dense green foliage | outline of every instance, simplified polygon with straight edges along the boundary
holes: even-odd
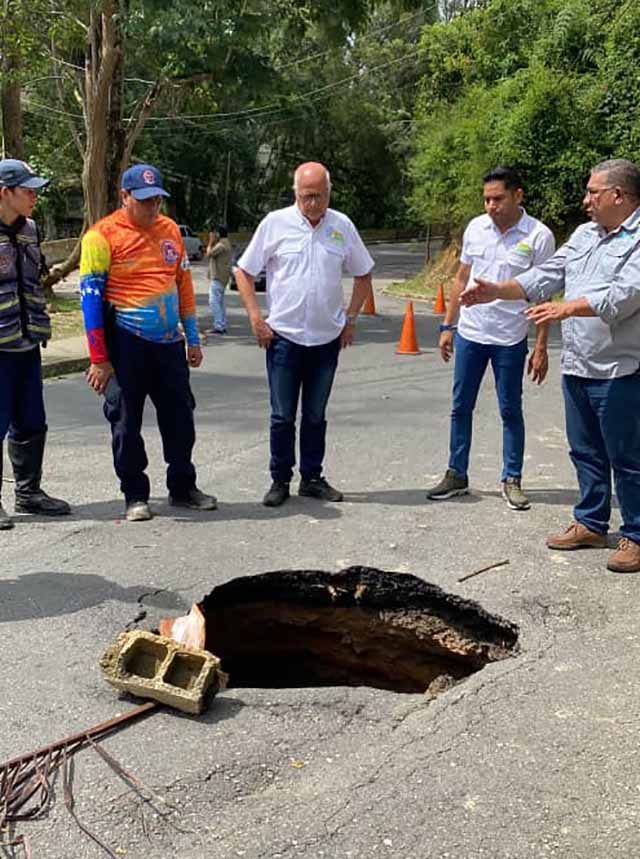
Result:
[[[41,171],[56,178],[41,207],[49,222],[77,232],[84,150],[89,139],[85,68],[92,55],[90,20],[109,12],[121,38],[120,84],[110,90],[122,99],[112,112],[124,138],[144,113],[130,158],[157,163],[168,177],[173,216],[199,230],[226,218],[231,228],[252,227],[267,210],[291,201],[292,169],[304,159],[326,162],[332,174],[335,206],[349,213],[361,227],[402,227],[435,223],[456,232],[480,209],[480,176],[498,162],[518,166],[525,177],[528,209],[562,231],[581,219],[581,195],[591,165],[613,155],[640,160],[640,6],[637,0],[243,0],[63,0],[5,0],[0,18],[0,87],[20,85],[23,131],[24,155]],[[113,184],[113,176],[96,175],[95,181]]]
[[[423,222],[444,223],[456,232],[479,210],[481,174],[499,163],[517,166],[525,177],[528,210],[563,231],[581,219],[581,199],[590,166],[608,157],[640,158],[640,3],[609,0],[494,0],[454,21],[425,28],[421,41],[422,79],[416,118],[416,152],[412,165],[414,211]]]
[[[77,150],[87,149],[87,87],[83,69],[92,56],[90,20],[105,11],[122,33],[123,136],[133,128],[148,98],[154,100],[132,152],[133,161],[152,161],[165,172],[172,195],[172,215],[199,230],[226,217],[231,228],[252,227],[269,208],[291,201],[292,169],[303,160],[319,159],[330,167],[334,185],[334,203],[349,212],[363,227],[407,224],[406,123],[412,118],[417,74],[417,45],[422,25],[435,17],[435,0],[426,0],[427,11],[415,0],[246,0],[241,4],[225,0],[102,0],[33,0],[33,16],[13,26],[14,42],[23,53],[22,78],[26,158],[56,180],[41,209],[69,230],[77,228],[67,216],[69,190],[77,192],[82,166]],[[23,10],[28,0],[7,0]],[[95,182],[109,181],[109,176],[96,175]]]

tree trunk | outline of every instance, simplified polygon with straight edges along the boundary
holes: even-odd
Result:
[[[53,265],[48,275],[44,278],[42,282],[47,300],[51,300],[54,297],[53,286],[77,268],[79,264],[81,248],[81,239],[79,238],[69,256],[61,263]]]
[[[114,170],[112,160],[116,146],[113,139],[113,133],[117,121],[111,109],[120,111],[118,125],[122,125],[122,98],[117,95],[112,99],[114,81],[122,87],[122,68],[123,61],[121,27],[123,22],[117,18],[118,0],[106,0],[100,14],[95,8],[91,8],[88,38],[88,48],[85,63],[85,84],[86,148],[82,174],[82,180],[87,224],[91,225],[108,213],[113,196],[110,184]]]
[[[123,34],[129,0],[106,0],[101,11],[92,6],[90,13],[83,85],[85,129],[85,146],[82,175],[85,215],[83,231],[118,207],[119,184],[125,141],[123,122],[123,85],[124,81]],[[80,241],[62,264],[53,266],[45,281],[45,288],[49,293],[55,284],[78,266],[80,255]]]
[[[123,121],[124,113],[124,74],[125,34],[122,24],[126,21],[129,11],[129,0],[121,0],[117,3],[118,23],[113,32],[114,49],[117,53],[118,59],[114,69],[109,92],[109,110],[107,121],[108,144],[106,170],[107,192],[107,203],[108,211],[114,211],[120,204],[120,177],[125,166],[123,163],[126,145],[126,134]]]
[[[24,146],[22,128],[22,115],[20,99],[21,95],[21,87],[17,75],[19,68],[19,62],[17,58],[8,54],[3,57],[2,64],[2,84],[0,88],[0,106],[2,122],[3,148],[2,158],[16,158],[24,160]]]
[[[130,158],[132,149],[162,90],[162,84],[158,81],[153,84],[134,112],[134,117],[127,132],[124,122],[124,49],[126,26],[129,13],[129,0],[104,0],[101,7],[91,4],[89,15],[83,85],[83,107],[85,131],[82,178],[85,212],[84,230],[119,206],[121,174]],[[49,289],[77,265],[79,258],[79,245],[64,263],[53,267],[46,281]]]

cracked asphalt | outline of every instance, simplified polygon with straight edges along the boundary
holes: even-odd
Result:
[[[254,346],[235,295],[230,296],[230,335],[207,343],[204,367],[193,373],[198,439],[194,455],[201,488],[219,495],[219,511],[202,515],[167,507],[160,444],[151,409],[145,417],[155,519],[150,523],[125,524],[111,464],[108,433],[98,401],[79,375],[46,382],[49,430],[45,487],[73,503],[73,516],[54,522],[18,515],[16,528],[0,537],[0,760],[11,758],[120,714],[134,705],[103,682],[96,663],[109,643],[125,628],[153,628],[161,617],[183,613],[214,586],[237,576],[285,568],[338,570],[354,563],[415,574],[520,625],[519,656],[491,665],[433,699],[366,688],[229,689],[199,718],[160,709],[104,741],[104,746],[142,785],[135,791],[90,748],[75,755],[73,781],[77,817],[118,855],[136,859],[228,859],[409,857],[413,859],[539,859],[626,859],[640,855],[638,746],[640,627],[636,605],[640,578],[607,573],[605,550],[564,554],[544,549],[544,536],[568,524],[577,484],[565,448],[557,340],[553,339],[549,380],[540,388],[526,385],[527,447],[525,482],[533,507],[523,514],[508,510],[499,495],[501,433],[492,381],[486,377],[476,412],[470,498],[427,503],[424,492],[446,466],[451,374],[435,352],[438,319],[416,304],[419,357],[396,356],[404,303],[376,294],[379,315],[361,320],[357,345],[343,354],[330,406],[326,476],[346,493],[345,503],[330,505],[295,496],[279,511],[259,504],[267,485],[268,402],[262,353]],[[43,820],[18,825],[14,834],[28,833],[34,859],[92,859],[106,854],[70,820],[58,778],[50,811]],[[411,270],[410,249],[376,251],[384,277]],[[461,575],[506,558],[511,563],[458,584]],[[24,856],[21,847],[0,849],[0,856]],[[3,498],[11,511],[11,483],[4,483]]]

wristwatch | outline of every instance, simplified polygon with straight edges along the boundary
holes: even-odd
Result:
[[[450,331],[454,331],[458,330],[456,325],[444,324],[444,323],[439,325],[439,331],[442,332]]]
[[[356,315],[351,314],[347,314],[345,320],[346,318],[346,324],[349,325],[355,326],[357,317],[356,316]]]

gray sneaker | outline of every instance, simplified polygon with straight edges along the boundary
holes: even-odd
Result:
[[[521,481],[519,478],[509,477],[502,484],[502,495],[511,509],[516,510],[526,510],[530,508],[530,501],[521,489]]]
[[[444,477],[437,486],[427,492],[426,497],[430,500],[443,500],[469,493],[468,479],[461,476],[452,469],[447,469]]]
[[[152,513],[147,502],[139,500],[127,503],[126,508],[126,520],[132,522],[147,521],[152,519]]]

